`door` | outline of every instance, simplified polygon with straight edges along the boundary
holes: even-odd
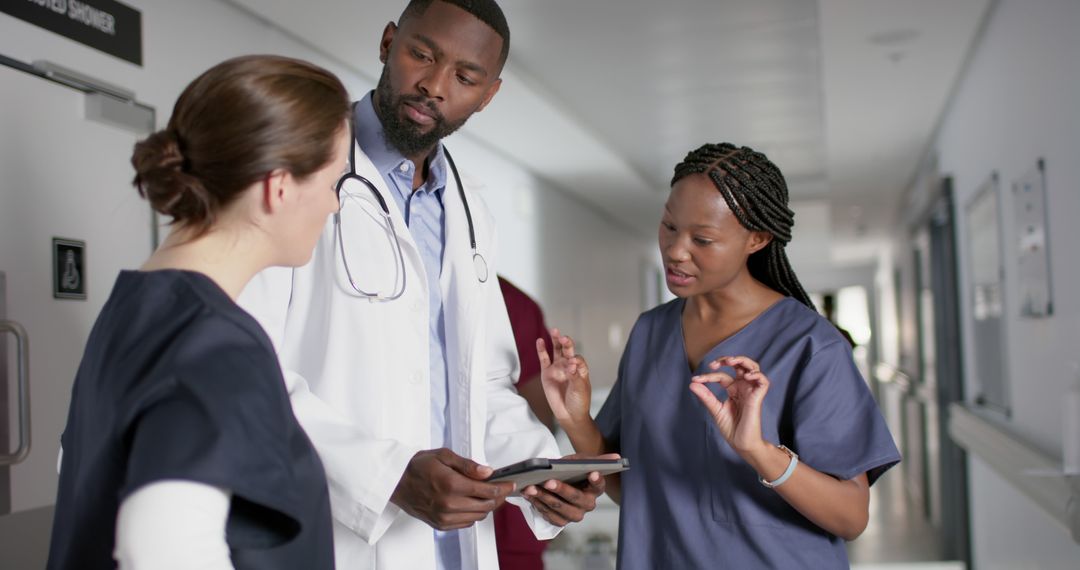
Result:
[[[960,307],[955,228],[955,211],[951,178],[944,178],[941,183],[941,193],[928,221],[932,302],[928,309],[933,311],[935,325],[931,341],[934,347],[933,371],[936,379],[933,397],[938,416],[932,433],[937,442],[934,451],[938,493],[936,498],[945,557],[971,564],[968,513],[967,465],[964,451],[948,435],[950,404],[964,401],[960,321]]]
[[[0,273],[7,297],[0,304],[7,312],[0,319],[17,323],[25,330],[29,348],[29,452],[22,462],[0,467],[0,568],[43,568],[56,494],[59,439],[65,423],[72,381],[91,327],[121,268],[135,268],[151,253],[151,219],[148,207],[131,185],[130,157],[133,145],[140,135],[84,119],[86,95],[82,92],[5,65],[0,65],[0,202]],[[9,453],[19,438],[16,342],[11,334],[0,335],[0,370],[0,393],[6,396],[7,406],[0,406],[0,445]],[[85,299],[54,298],[54,237],[85,243],[83,266],[67,275],[85,287]]]
[[[966,462],[963,451],[947,434],[950,404],[964,401],[957,262],[952,181],[947,177],[940,180],[940,186],[926,213],[914,227],[912,241],[914,250],[918,302],[916,306],[919,389],[915,400],[921,413],[919,434],[921,455],[917,457],[925,510],[934,527],[940,530],[942,554],[946,560],[960,560],[970,564]]]

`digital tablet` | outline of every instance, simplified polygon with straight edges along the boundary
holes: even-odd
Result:
[[[529,485],[537,485],[552,479],[558,480],[571,484],[577,484],[585,482],[589,473],[598,472],[602,475],[609,475],[630,469],[630,462],[628,458],[612,459],[556,459],[534,458],[494,470],[488,481],[493,482],[513,481],[518,491]]]

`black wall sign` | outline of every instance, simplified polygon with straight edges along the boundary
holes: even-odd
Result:
[[[113,0],[0,0],[0,11],[122,59],[141,66],[142,56],[141,12]]]
[[[59,238],[53,238],[53,258],[54,278],[53,297],[60,299],[78,299],[83,300],[87,299],[85,272],[85,242],[80,240],[74,240]]]

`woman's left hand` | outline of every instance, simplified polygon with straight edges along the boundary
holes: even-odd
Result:
[[[765,443],[762,437],[761,422],[761,412],[763,401],[769,387],[768,378],[761,372],[759,364],[744,356],[726,356],[714,360],[709,366],[714,372],[693,377],[690,389],[708,410],[725,440],[741,455],[755,450]],[[727,390],[727,401],[721,401],[707,388],[706,383],[718,383]],[[735,377],[717,370],[722,367],[731,367],[735,372]]]

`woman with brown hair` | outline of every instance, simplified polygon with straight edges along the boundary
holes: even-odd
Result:
[[[67,425],[62,437],[63,457],[48,568],[251,568],[333,568],[331,521],[325,477],[319,458],[293,415],[273,347],[258,323],[233,301],[254,274],[269,266],[296,266],[306,263],[329,214],[339,208],[335,185],[346,164],[349,141],[347,90],[328,72],[305,62],[277,56],[246,56],[225,61],[197,77],[179,97],[167,128],[138,143],[134,151],[135,184],[157,212],[172,218],[173,231],[138,271],[122,271],[92,331],[74,384]]]

